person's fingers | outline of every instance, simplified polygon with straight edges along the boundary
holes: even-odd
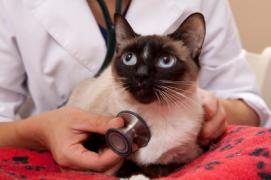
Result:
[[[121,161],[109,169],[104,172],[104,174],[110,176],[115,175],[115,174],[121,167],[124,161],[123,159],[122,161]]]
[[[219,101],[218,102],[218,107],[216,114],[208,121],[204,123],[204,126],[202,130],[201,137],[203,140],[206,139],[210,139],[218,129],[221,125],[223,123],[225,123],[226,117],[226,115],[223,107]]]
[[[68,167],[66,166],[73,168],[71,169],[88,170],[93,170],[99,172],[104,172],[104,171],[109,169],[119,163],[122,159],[123,158],[119,156],[109,149],[104,150],[101,154],[96,153],[88,150],[84,148],[82,144],[78,144],[71,148],[72,154],[65,158],[65,162],[62,164],[60,163],[61,166]]]
[[[227,121],[224,121],[216,131],[210,138],[212,139],[216,139],[220,137],[225,131],[227,126]]]
[[[207,104],[203,104],[203,107],[202,105],[204,112],[204,120],[207,121],[211,120],[212,118],[216,113],[217,107],[216,107],[212,105]],[[213,102],[212,104],[214,104]]]
[[[210,142],[212,140],[208,139],[199,139],[199,141],[198,141],[201,146],[207,146]]]
[[[220,127],[218,127],[215,131],[210,137],[206,138],[205,139],[201,138],[199,140],[200,145],[204,146],[208,145],[211,141],[218,138],[225,132],[227,125],[226,121],[225,123],[221,123]]]
[[[110,128],[119,128],[124,126],[124,122],[122,118],[119,117],[115,118],[108,117],[102,116],[91,115],[84,119],[84,123],[81,123],[81,127],[78,127],[79,130],[87,131],[89,132],[93,132],[101,134],[105,134],[106,131]]]
[[[205,114],[205,120],[207,121],[211,119],[212,119],[212,118],[216,113],[218,107],[216,106],[218,106],[217,101],[218,101],[217,98],[210,93],[206,91],[202,90],[200,90],[202,106],[204,110]]]
[[[102,173],[109,176],[111,176],[115,175],[118,170],[120,169],[123,164],[124,160],[121,161],[112,167],[107,170],[106,170]],[[78,172],[79,169],[75,170],[76,169],[72,169],[68,167],[60,167],[61,172]],[[90,169],[83,169],[87,171]]]
[[[137,144],[133,144],[132,147],[132,151],[133,153],[137,151],[139,148]]]
[[[103,154],[99,154],[99,160],[102,166],[103,165],[104,165],[105,163],[106,167],[105,169],[109,169],[109,167],[111,167],[116,164],[123,160],[123,157],[122,157],[118,155],[110,149],[109,148],[105,149],[102,153]]]

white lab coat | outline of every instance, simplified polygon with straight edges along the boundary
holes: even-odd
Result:
[[[34,105],[32,115],[57,108],[66,101],[75,85],[86,78],[91,77],[97,72],[103,61],[106,51],[105,43],[95,20],[85,0],[0,0],[0,117],[2,121],[15,119],[14,115],[29,93],[33,97]],[[200,63],[202,68],[200,73],[199,82],[201,88],[206,89],[223,98],[242,98],[257,112],[261,119],[261,126],[270,126],[265,122],[271,117],[267,107],[257,94],[255,88],[255,80],[248,67],[240,44],[238,35],[227,0],[139,0],[133,0],[128,10],[126,17],[136,32],[142,34],[164,34],[174,31],[187,16],[194,12],[202,12],[207,20],[207,33]]]

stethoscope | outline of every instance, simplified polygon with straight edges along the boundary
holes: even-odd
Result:
[[[136,145],[138,149],[146,146],[150,140],[151,136],[151,133],[149,128],[144,119],[137,114],[133,112],[129,111],[122,111],[116,116],[123,118],[124,122],[124,127],[122,128],[117,129],[113,128],[109,129],[106,133],[105,138],[107,144],[113,151],[121,156],[125,157],[129,156],[134,150],[133,147],[134,143]]]
[[[142,117],[135,113],[130,111],[122,111],[116,116],[123,118],[124,122],[124,127],[118,129],[112,128],[107,131],[105,135],[105,139],[106,143],[113,151],[121,156],[126,157],[130,155],[133,151],[133,146],[134,144],[139,148],[145,147],[148,143],[150,141],[151,135],[150,129]],[[105,58],[103,63],[101,67],[95,77],[98,77],[103,71],[111,62],[112,58],[114,54],[116,43],[115,30],[114,25],[111,20],[109,12],[104,0],[97,0],[103,14],[104,19],[106,24],[108,41],[107,42],[107,50]],[[121,10],[122,0],[116,0],[115,9],[115,13],[121,14]]]
[[[101,67],[96,74],[95,77],[98,77],[106,68],[111,62],[112,58],[114,54],[116,43],[115,28],[110,16],[109,11],[106,4],[105,4],[104,0],[97,0],[98,3],[102,12],[106,25],[108,41],[107,39],[107,50],[103,63]],[[115,3],[115,13],[117,14],[121,14],[122,4],[122,0],[116,0]]]

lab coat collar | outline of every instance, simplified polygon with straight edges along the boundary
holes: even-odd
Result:
[[[106,51],[106,46],[102,36],[98,27],[96,21],[89,8],[86,0],[25,0],[31,10],[32,14],[37,20],[56,41],[82,65],[87,68],[92,72],[97,71],[99,68],[104,58]]]
[[[55,40],[62,46],[85,67],[92,71],[97,71],[102,64],[106,51],[106,46],[94,16],[93,15],[89,8],[86,0],[24,0],[30,8],[33,15]],[[149,0],[148,1],[142,0],[133,0],[131,3],[126,16],[129,21],[136,32],[144,35],[149,34],[162,34],[169,33],[179,25],[183,18],[180,18],[184,13],[182,6],[183,1]]]
[[[126,17],[131,24],[134,30],[142,35],[160,34],[167,34],[173,32],[188,15],[186,10],[183,8],[185,1],[177,0],[134,0],[131,4],[128,12]]]

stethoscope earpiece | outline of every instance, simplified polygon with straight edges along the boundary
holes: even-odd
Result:
[[[133,149],[133,144],[136,144],[138,148],[141,148],[146,146],[150,140],[151,134],[147,124],[146,123],[139,115],[133,112],[129,111],[121,111],[117,116],[117,117],[121,117],[125,120],[124,121],[125,124],[123,128],[116,129],[112,128],[107,131],[105,137],[107,145],[115,152],[121,156],[126,157],[130,155],[132,153]]]

